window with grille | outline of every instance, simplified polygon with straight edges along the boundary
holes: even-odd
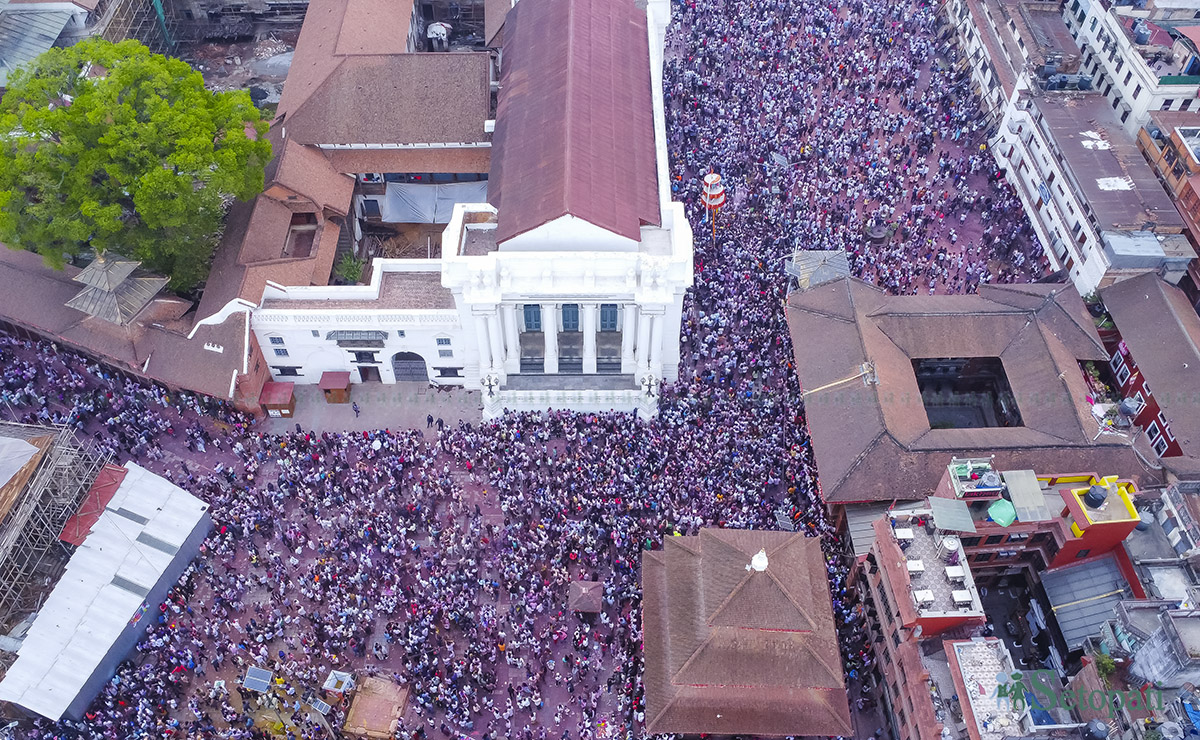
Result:
[[[449,358],[453,357],[453,350],[449,349],[440,349],[438,352],[440,358]]]
[[[1164,435],[1171,440],[1176,439],[1170,430],[1169,425],[1162,411],[1160,411],[1157,416],[1158,421],[1161,426]]]
[[[436,341],[437,346],[451,346],[451,338],[444,338],[438,337]]]
[[[371,330],[335,330],[327,333],[325,339],[337,342],[338,347],[349,349],[368,349],[373,348],[382,349],[387,337],[387,331]]]
[[[281,348],[275,348],[274,351],[275,356],[280,357],[288,357],[288,350]]]
[[[271,345],[284,345],[284,338],[276,336],[272,336],[269,338]]]
[[[1157,441],[1162,435],[1157,422],[1156,421],[1149,424],[1146,429],[1147,438],[1153,443]]]
[[[1168,451],[1169,445],[1166,437],[1160,437],[1156,442],[1152,443],[1152,447],[1156,455],[1161,457]]]

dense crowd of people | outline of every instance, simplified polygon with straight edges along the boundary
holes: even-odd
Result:
[[[1010,191],[996,178],[967,79],[953,68],[958,52],[935,36],[934,9],[929,4],[857,0],[843,6],[766,0],[676,5],[665,81],[674,186],[696,228],[696,285],[686,298],[681,379],[659,388],[660,415],[648,424],[626,414],[524,413],[430,429],[267,434],[228,406],[128,378],[47,342],[0,334],[0,414],[27,422],[68,424],[122,461],[130,457],[211,503],[215,527],[201,554],[161,606],[144,640],[98,696],[84,720],[22,725],[26,738],[259,738],[274,729],[282,736],[312,740],[345,721],[345,706],[335,701],[324,718],[309,707],[331,669],[379,676],[407,686],[410,700],[397,737],[556,740],[641,737],[645,717],[640,640],[639,554],[675,534],[692,535],[704,526],[797,529],[822,540],[851,699],[871,663],[861,627],[861,610],[846,590],[847,552],[821,507],[781,302],[786,288],[779,262],[795,248],[846,249],[855,273],[897,293],[969,292],[983,281],[1024,280],[1042,270],[1041,252]],[[711,170],[722,173],[733,197],[711,239],[699,197],[699,176]],[[579,578],[603,583],[603,609],[595,615],[567,608],[568,585]],[[270,670],[279,682],[268,695],[238,689],[237,681],[252,665]]]

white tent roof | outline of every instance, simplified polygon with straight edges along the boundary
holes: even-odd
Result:
[[[127,475],[88,536],[70,560],[63,575],[39,613],[18,652],[18,657],[0,684],[0,699],[12,702],[52,720],[59,720],[97,669],[105,653],[137,615],[145,597],[173,561],[179,548],[202,521],[208,506],[179,487],[131,462],[126,462]]]
[[[16,474],[38,451],[37,447],[24,440],[8,437],[0,437],[0,486],[6,485]]]

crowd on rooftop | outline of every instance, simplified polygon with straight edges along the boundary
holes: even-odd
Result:
[[[160,608],[147,636],[97,698],[84,721],[34,722],[21,730],[25,738],[253,738],[280,722],[288,738],[319,738],[326,733],[307,704],[332,669],[392,678],[410,688],[410,703],[397,737],[556,740],[639,737],[645,716],[641,678],[639,560],[642,551],[705,526],[795,528],[822,539],[851,699],[870,664],[859,608],[846,589],[847,552],[821,507],[783,309],[785,284],[778,264],[794,247],[848,250],[856,273],[894,292],[970,292],[982,280],[1023,280],[1041,271],[1040,251],[1010,192],[995,177],[967,80],[954,69],[956,50],[936,39],[932,5],[862,0],[841,7],[770,0],[729,0],[719,4],[678,3],[669,41],[666,81],[673,178],[696,231],[696,287],[685,299],[681,380],[659,387],[659,418],[647,423],[625,414],[521,413],[486,422],[463,420],[440,429],[266,434],[232,408],[129,378],[47,342],[0,334],[0,414],[20,420],[69,424],[120,459],[131,457],[211,503],[215,528],[201,555]],[[698,197],[698,178],[710,168],[724,175],[733,195],[712,238]],[[566,606],[569,583],[577,578],[603,582],[603,610],[597,614],[573,612]],[[280,682],[270,698],[235,686],[251,665],[269,669]],[[878,225],[891,234],[882,244],[870,244],[866,233]],[[346,708],[335,701],[325,721],[339,727]]]

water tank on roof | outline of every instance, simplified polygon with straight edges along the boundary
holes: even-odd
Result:
[[[1044,79],[1049,77],[1057,72],[1057,65],[1052,63],[1043,64],[1038,76]]]
[[[950,559],[957,556],[960,544],[959,538],[954,535],[946,535],[938,540],[938,556],[944,560]]]
[[[1106,740],[1110,731],[1108,724],[1098,719],[1089,722],[1086,726],[1086,737],[1090,740]]]
[[[1134,416],[1142,409],[1142,404],[1136,400],[1131,398],[1124,398],[1119,402],[1118,409],[1121,414],[1128,416]]]
[[[1133,26],[1133,31],[1135,43],[1139,45],[1145,45],[1149,43],[1151,33],[1147,24],[1141,20],[1137,20]]]
[[[1105,487],[1098,485],[1092,485],[1084,495],[1083,500],[1086,505],[1091,508],[1096,509],[1100,508],[1105,502],[1108,495],[1108,491]]]
[[[1093,87],[1093,78],[1089,75],[1077,75],[1077,88],[1082,91],[1091,90]]]

